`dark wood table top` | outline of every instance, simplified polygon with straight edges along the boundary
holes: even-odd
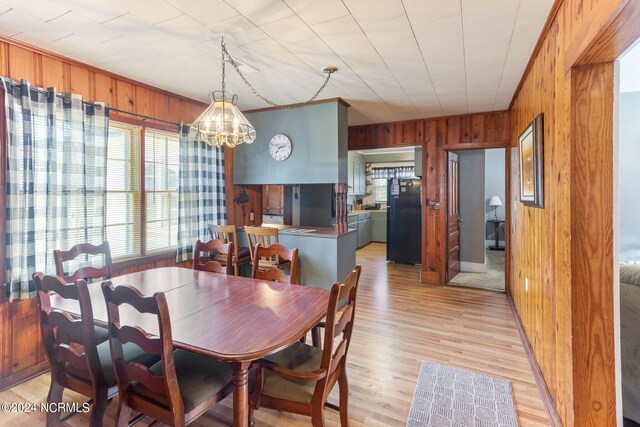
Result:
[[[111,280],[115,286],[126,284],[138,288],[145,296],[160,291],[165,292],[170,312],[174,346],[225,361],[251,361],[268,355],[294,342],[315,325],[325,316],[329,292],[319,288],[270,282],[174,267],[168,267],[148,270],[116,277]],[[158,333],[156,317],[138,313],[126,305],[121,307],[121,323],[139,326],[151,333]],[[91,283],[89,287],[96,323],[105,325],[107,320],[107,310],[100,283]],[[51,305],[76,315],[79,311],[77,303],[52,294]]]

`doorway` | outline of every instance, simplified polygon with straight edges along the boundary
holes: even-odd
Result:
[[[640,171],[637,166],[640,156],[640,87],[640,44],[637,45],[620,59],[617,69],[619,78],[617,94],[618,146],[618,167],[616,172],[618,184],[617,205],[618,218],[617,242],[619,267],[620,329],[620,343],[622,406],[625,427],[640,427],[640,335],[636,332],[640,319],[640,227],[637,220],[640,215],[640,203],[637,196],[640,191]]]
[[[505,171],[506,151],[503,147],[496,149],[479,149],[447,152],[447,217],[448,237],[447,284],[451,286],[462,286],[501,292],[505,292],[505,244],[504,231],[505,222],[506,182]]]

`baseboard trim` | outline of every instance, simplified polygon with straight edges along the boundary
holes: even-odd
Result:
[[[563,427],[562,422],[555,406],[554,400],[549,391],[540,368],[536,360],[532,348],[525,331],[511,295],[507,292],[507,298],[516,323],[517,330],[524,348],[528,360],[533,373],[535,382],[541,397],[552,427]]]
[[[4,391],[16,385],[20,384],[40,375],[45,372],[49,370],[49,364],[47,360],[46,360],[29,367],[0,379],[0,392]]]
[[[487,271],[486,264],[484,263],[478,263],[462,261],[460,263],[460,271],[463,272],[480,273],[484,273]]]
[[[493,239],[489,240],[485,240],[485,248],[488,248],[488,246],[492,246],[495,245],[495,240]],[[499,246],[505,246],[505,241],[503,240],[499,240]]]

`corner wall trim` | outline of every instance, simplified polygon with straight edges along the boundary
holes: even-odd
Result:
[[[541,397],[552,427],[563,427],[562,422],[555,406],[554,400],[550,393],[536,359],[518,313],[514,304],[513,299],[510,293],[508,293],[507,298],[516,323],[516,326],[534,377],[535,382]]]

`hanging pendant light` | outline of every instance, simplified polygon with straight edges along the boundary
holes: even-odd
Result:
[[[190,131],[191,137],[206,143],[212,146],[219,147],[225,146],[233,148],[240,144],[245,143],[250,144],[254,142],[256,138],[256,133],[255,129],[238,108],[236,104],[238,97],[234,94],[230,100],[226,97],[225,70],[225,55],[226,51],[223,39],[222,44],[222,90],[211,92],[209,98],[211,103],[195,121],[190,127]]]
[[[267,103],[278,109],[287,109],[298,108],[312,103],[326,87],[332,74],[339,70],[334,66],[327,66],[322,68],[322,72],[327,75],[321,86],[311,98],[298,104],[288,105],[279,105],[259,93],[244,76],[240,70],[238,64],[228,52],[223,38],[221,42],[222,86],[221,91],[211,92],[209,96],[211,103],[189,128],[191,137],[216,147],[226,146],[232,148],[242,143],[251,144],[256,140],[256,130],[236,106],[238,97],[234,94],[230,100],[226,97],[225,70],[225,63],[229,62],[245,84],[249,87],[254,94]]]
[[[190,128],[193,137],[212,146],[218,147],[225,146],[233,148],[240,144],[245,143],[250,144],[256,140],[256,130],[236,106],[237,99],[237,95],[233,95],[231,101],[225,98],[224,91],[214,91],[209,96],[211,103],[209,107],[197,118]]]

